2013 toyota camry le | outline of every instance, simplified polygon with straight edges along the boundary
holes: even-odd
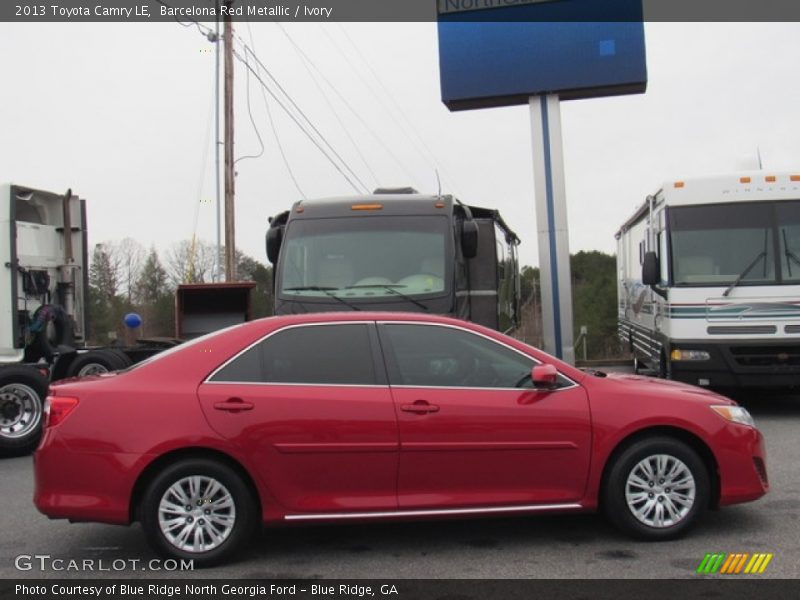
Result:
[[[140,521],[152,546],[160,553],[209,565],[230,557],[262,521],[267,524],[601,511],[624,532],[649,540],[673,539],[697,523],[706,508],[756,500],[768,491],[763,438],[747,411],[728,398],[683,384],[631,375],[584,372],[498,332],[463,321],[421,314],[356,312],[282,316],[253,321],[198,338],[122,371],[53,384],[47,403],[46,429],[35,457],[35,505],[48,517],[122,524]]]

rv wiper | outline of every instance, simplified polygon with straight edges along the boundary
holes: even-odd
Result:
[[[784,227],[781,231],[783,238],[784,245],[785,251],[784,253],[787,259],[787,268],[789,277],[792,277],[791,261],[793,261],[799,265],[800,265],[800,259],[789,247],[787,241],[786,234],[786,230]]]
[[[285,291],[317,291],[325,293],[328,297],[332,298],[354,310],[360,311],[361,309],[333,293],[332,292],[341,288],[322,286],[300,286],[296,287],[284,288]]]
[[[396,289],[398,287],[406,287],[398,284],[366,284],[360,285],[349,286],[345,289],[383,288],[390,293],[398,296],[406,300],[427,311],[430,309],[427,306],[408,295],[404,294]]]
[[[746,268],[723,293],[723,297],[727,297],[730,293],[741,281],[758,263],[760,260],[765,259],[767,255],[767,251],[761,251],[755,258]]]

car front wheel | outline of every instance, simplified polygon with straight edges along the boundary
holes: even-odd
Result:
[[[631,445],[622,452],[611,467],[604,490],[604,505],[607,516],[618,528],[638,538],[650,540],[661,540],[672,539],[685,533],[698,520],[708,503],[710,485],[708,472],[702,460],[690,446],[676,439],[664,437],[653,437],[641,440]]]
[[[257,508],[251,491],[236,472],[221,462],[205,459],[188,459],[169,465],[151,481],[143,497],[140,516],[148,540],[158,553],[177,559],[193,560],[195,566],[202,567],[213,565],[227,559],[241,548],[255,528]]]

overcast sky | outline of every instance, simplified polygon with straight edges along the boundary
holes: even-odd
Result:
[[[1,24],[0,29],[0,180],[62,193],[69,187],[88,201],[90,243],[131,237],[162,250],[175,241],[191,238],[195,225],[199,238],[215,241],[212,117],[214,48],[195,28],[172,23],[140,24]],[[615,251],[614,232],[633,210],[665,180],[733,171],[759,150],[766,170],[800,170],[800,80],[797,76],[800,36],[799,24],[645,24],[649,81],[647,94],[562,103],[562,112],[571,250]],[[440,101],[436,24],[285,24],[284,29],[336,89],[336,93],[315,73],[316,80],[277,24],[261,22],[250,25],[257,55],[367,186],[403,184],[431,193],[437,190],[435,169],[439,167],[443,193],[453,192],[465,202],[498,208],[522,239],[522,263],[538,264],[528,106],[450,113]],[[258,85],[251,79],[251,110],[266,147],[263,157],[238,161],[236,210],[237,246],[266,263],[263,240],[269,216],[288,208],[299,196],[279,152]],[[354,193],[351,188],[275,103],[271,103],[275,126],[289,163],[304,194],[310,198]],[[258,153],[259,145],[248,117],[245,66],[236,63],[236,156]],[[243,22],[236,32],[249,42],[250,32]],[[361,115],[356,119],[340,97]]]

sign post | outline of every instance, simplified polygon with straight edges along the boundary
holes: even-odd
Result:
[[[645,92],[647,81],[641,0],[439,0],[439,55],[442,101],[452,111],[477,109],[528,104],[530,111],[540,274],[541,278],[544,350],[570,363],[574,362],[573,320],[566,201],[559,101],[641,93]]]
[[[533,154],[533,166],[542,306],[543,339],[545,351],[569,363],[574,363],[573,317],[571,291],[571,280],[563,154],[560,114],[560,100],[557,94],[530,96],[529,100]]]

